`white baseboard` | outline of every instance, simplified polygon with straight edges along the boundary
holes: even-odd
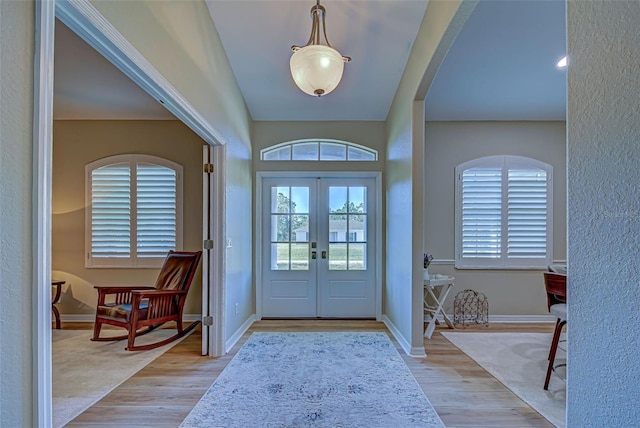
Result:
[[[256,320],[256,315],[252,314],[240,327],[225,343],[225,353],[229,352]]]
[[[545,322],[555,323],[557,318],[552,315],[489,315],[489,323],[547,323]],[[444,319],[442,315],[439,315],[437,318],[440,323],[444,323]],[[451,321],[455,320],[453,314],[447,314]]]
[[[389,330],[405,352],[409,356],[418,358],[422,358],[426,357],[424,347],[411,347],[410,342],[406,340],[406,339],[399,330],[394,324],[387,316],[383,314],[382,317],[382,321]]]
[[[557,318],[552,315],[489,315],[489,323],[538,323],[551,322],[555,323]],[[452,315],[451,317],[452,321],[453,319]]]
[[[95,314],[61,314],[61,322],[86,322],[93,323],[95,320]],[[201,314],[183,314],[183,321],[194,322],[192,321],[202,320]]]

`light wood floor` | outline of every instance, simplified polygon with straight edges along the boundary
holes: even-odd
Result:
[[[371,321],[317,320],[264,320],[255,323],[227,355],[219,358],[200,357],[200,333],[196,332],[172,348],[68,424],[69,427],[177,427],[195,405],[253,331],[388,331],[382,323]],[[438,333],[444,327],[438,327],[432,338],[425,341],[428,358],[416,359],[406,356],[395,341],[397,348],[437,412],[447,427],[553,427],[549,422]],[[552,332],[553,324],[493,324],[488,328],[475,328],[458,331]],[[63,328],[76,329],[93,327],[88,323],[63,323]],[[108,367],[96,368],[96,376],[108,376]]]

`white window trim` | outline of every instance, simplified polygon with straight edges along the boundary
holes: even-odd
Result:
[[[316,161],[325,162],[329,160],[320,158],[320,144],[325,143],[336,144],[345,146],[345,159],[339,160],[331,160],[338,162],[374,162],[378,160],[378,151],[365,146],[341,140],[329,139],[304,139],[285,142],[281,143],[265,148],[260,151],[260,160],[270,162],[295,161]],[[294,146],[300,144],[307,144],[310,143],[318,143],[318,159],[313,160],[309,159],[292,159]],[[355,148],[371,154],[375,157],[373,160],[357,160],[349,159],[348,156],[349,148]],[[264,157],[266,153],[283,148],[284,147],[289,147],[289,159],[281,159],[265,160]]]
[[[553,262],[553,167],[549,164],[534,159],[521,156],[506,155],[484,157],[471,160],[457,166],[455,172],[455,269],[499,269],[503,270],[516,269],[544,269]],[[466,170],[479,167],[490,168],[502,167],[502,200],[507,202],[508,182],[508,169],[541,169],[546,172],[547,186],[547,213],[546,258],[519,259],[508,258],[506,251],[502,251],[500,258],[495,259],[462,257],[463,246],[462,241],[462,173]],[[502,220],[501,247],[505,250],[507,243],[507,211],[503,202],[501,212]]]
[[[132,186],[137,188],[136,171],[136,163],[146,163],[165,167],[174,170],[176,175],[176,251],[183,250],[183,167],[179,164],[166,159],[150,155],[134,154],[112,156],[100,159],[85,165],[85,268],[156,268],[161,266],[166,257],[152,257],[138,258],[135,250],[137,242],[135,238],[136,232],[136,191],[132,191],[131,207],[132,206],[131,257],[127,258],[102,258],[98,259],[91,256],[92,248],[92,171],[111,164],[128,163],[132,172]]]

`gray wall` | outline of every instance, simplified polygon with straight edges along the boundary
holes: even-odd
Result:
[[[92,5],[157,69],[218,132],[225,140],[226,146],[225,185],[225,242],[231,241],[233,246],[226,248],[224,268],[225,295],[225,335],[228,340],[253,314],[251,218],[252,205],[251,142],[251,119],[228,61],[223,47],[204,1],[173,2],[169,1],[133,2],[91,0]]]
[[[32,366],[34,354],[32,312],[34,286],[32,280],[32,260],[34,253],[32,246],[32,221],[33,113],[34,17],[34,2],[0,1],[0,111],[0,244],[0,328],[0,427],[32,427],[33,386]]]
[[[450,24],[454,20],[463,1],[447,1],[429,2],[425,15],[387,118],[386,171],[386,220],[385,228],[386,238],[386,277],[383,313],[386,317],[385,321],[405,350],[415,355],[424,354],[423,335],[423,287],[422,270],[420,262],[423,243],[422,201],[423,195],[421,187],[424,177],[423,157],[424,149],[424,99],[415,100],[428,68]]]
[[[568,2],[567,9],[569,61],[568,78],[568,296],[568,346],[567,427],[631,427],[640,424],[640,366],[638,358],[640,343],[636,330],[640,325],[640,289],[640,198],[638,187],[640,180],[640,66],[640,1],[590,1],[576,0]]]
[[[553,250],[554,260],[566,260],[566,134],[564,122],[427,122],[425,128],[425,218],[424,249],[436,258],[429,272],[455,276],[455,285],[451,292],[452,296],[465,289],[473,289],[486,295],[489,301],[490,315],[548,315],[542,273],[538,270],[454,270],[455,247],[454,232],[455,167],[464,162],[480,157],[498,155],[518,155],[532,158],[553,165]],[[444,308],[449,313],[453,313],[453,297]]]

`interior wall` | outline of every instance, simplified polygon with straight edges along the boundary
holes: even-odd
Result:
[[[179,121],[54,121],[53,148],[52,231],[52,278],[66,280],[58,307],[64,320],[64,314],[95,314],[97,294],[93,285],[154,285],[160,268],[148,269],[85,268],[85,181],[85,166],[89,163],[105,157],[121,154],[144,154],[161,157],[180,164],[183,168],[183,251],[196,251],[202,248],[202,148],[205,143],[200,137]],[[198,314],[202,313],[201,298],[201,265],[192,284],[185,306],[185,314]]]
[[[636,1],[592,1],[570,0],[567,5],[568,51],[569,55],[567,132],[568,144],[568,312],[567,427],[637,427],[640,420],[640,407],[637,403],[640,396],[640,364],[638,360],[640,341],[636,332],[640,326],[638,280],[640,276],[640,260],[638,256],[640,245],[640,207],[638,187],[640,180],[640,50],[640,33],[637,26],[640,21],[640,3]]]
[[[0,89],[0,196],[0,299],[0,427],[25,427],[34,426],[32,411],[34,403],[33,372],[33,358],[35,351],[32,314],[34,285],[32,271],[34,252],[32,248],[33,212],[32,188],[33,148],[33,75],[35,42],[34,19],[35,15],[34,2],[14,2],[0,1],[0,68],[1,72]]]
[[[90,0],[92,4],[172,85],[217,132],[224,140],[226,146],[225,173],[225,207],[224,220],[225,236],[221,237],[227,244],[224,260],[225,338],[230,338],[249,320],[254,311],[252,277],[252,224],[251,119],[205,2],[201,1],[135,1],[131,2]]]
[[[430,1],[390,110],[386,124],[386,150],[385,154],[386,168],[386,250],[387,264],[383,313],[388,324],[407,352],[419,354],[424,352],[422,334],[422,271],[420,263],[421,255],[413,250],[417,242],[422,246],[422,223],[416,224],[414,216],[422,216],[422,205],[413,202],[415,176],[420,177],[418,182],[422,183],[423,171],[421,165],[417,171],[413,157],[414,149],[419,150],[424,143],[421,139],[423,134],[413,137],[414,107],[415,98],[426,71],[441,41],[462,3],[453,1]],[[425,122],[423,115],[419,123]]]
[[[471,289],[484,293],[488,298],[491,315],[548,315],[543,278],[540,270],[458,270],[454,268],[455,250],[455,169],[457,165],[470,160],[486,156],[503,155],[515,155],[529,157],[553,165],[553,258],[564,263],[566,259],[566,137],[565,122],[427,122],[425,128],[425,213],[424,251],[434,255],[435,259],[429,272],[455,276],[455,284],[451,292],[452,297],[461,290]],[[448,313],[453,313],[453,298],[444,307]]]

